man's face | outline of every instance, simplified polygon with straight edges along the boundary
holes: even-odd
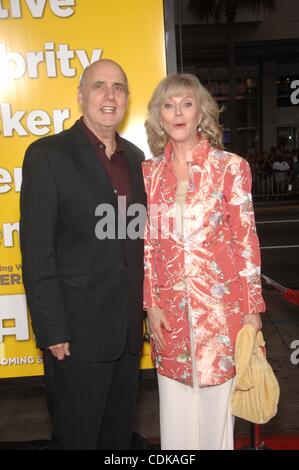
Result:
[[[121,122],[126,112],[128,101],[128,97],[125,78],[121,69],[116,64],[104,61],[93,63],[87,71],[82,84],[79,88],[78,95],[78,101],[82,108],[84,120],[90,129],[97,133],[115,131]]]

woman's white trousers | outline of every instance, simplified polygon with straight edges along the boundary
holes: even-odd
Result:
[[[191,387],[158,374],[159,395],[160,403],[160,421],[161,449],[166,450],[233,450],[233,436],[234,418],[229,411],[229,402],[233,379],[219,385],[206,387]]]

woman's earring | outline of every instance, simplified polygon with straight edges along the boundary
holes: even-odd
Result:
[[[160,134],[163,135],[165,134],[164,130],[162,128]]]
[[[202,130],[202,128],[199,123],[197,128],[198,132],[201,132]]]

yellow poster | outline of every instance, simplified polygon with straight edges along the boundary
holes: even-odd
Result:
[[[110,58],[120,63],[128,75],[130,91],[129,111],[125,122],[120,131],[123,136],[129,139],[148,153],[145,134],[143,126],[147,103],[156,84],[166,73],[163,12],[163,0],[0,0],[0,209],[0,378],[36,375],[41,375],[43,371],[41,352],[35,348],[22,282],[22,270],[19,246],[19,196],[22,179],[21,168],[25,150],[30,143],[40,137],[56,133],[71,126],[80,115],[76,99],[76,89],[83,70],[90,63],[100,58]],[[151,367],[148,344],[145,346],[141,367]]]

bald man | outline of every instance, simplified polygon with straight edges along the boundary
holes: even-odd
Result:
[[[129,93],[127,77],[119,64],[107,59],[94,62],[83,73],[78,91],[78,99],[83,115],[71,128],[56,135],[42,138],[30,145],[25,154],[21,195],[21,216],[20,229],[24,284],[37,344],[43,351],[48,406],[53,427],[53,442],[58,449],[130,449],[139,371],[139,359],[142,342],[142,321],[143,243],[142,236],[130,237],[118,236],[118,225],[111,231],[111,223],[117,224],[117,220],[123,220],[126,229],[132,218],[124,216],[127,208],[137,203],[144,207],[145,198],[141,168],[144,155],[136,146],[119,136],[117,130],[126,113]],[[102,208],[108,208],[108,214],[115,213],[115,218],[105,219],[110,229],[105,237],[97,232],[98,214],[108,215]]]

